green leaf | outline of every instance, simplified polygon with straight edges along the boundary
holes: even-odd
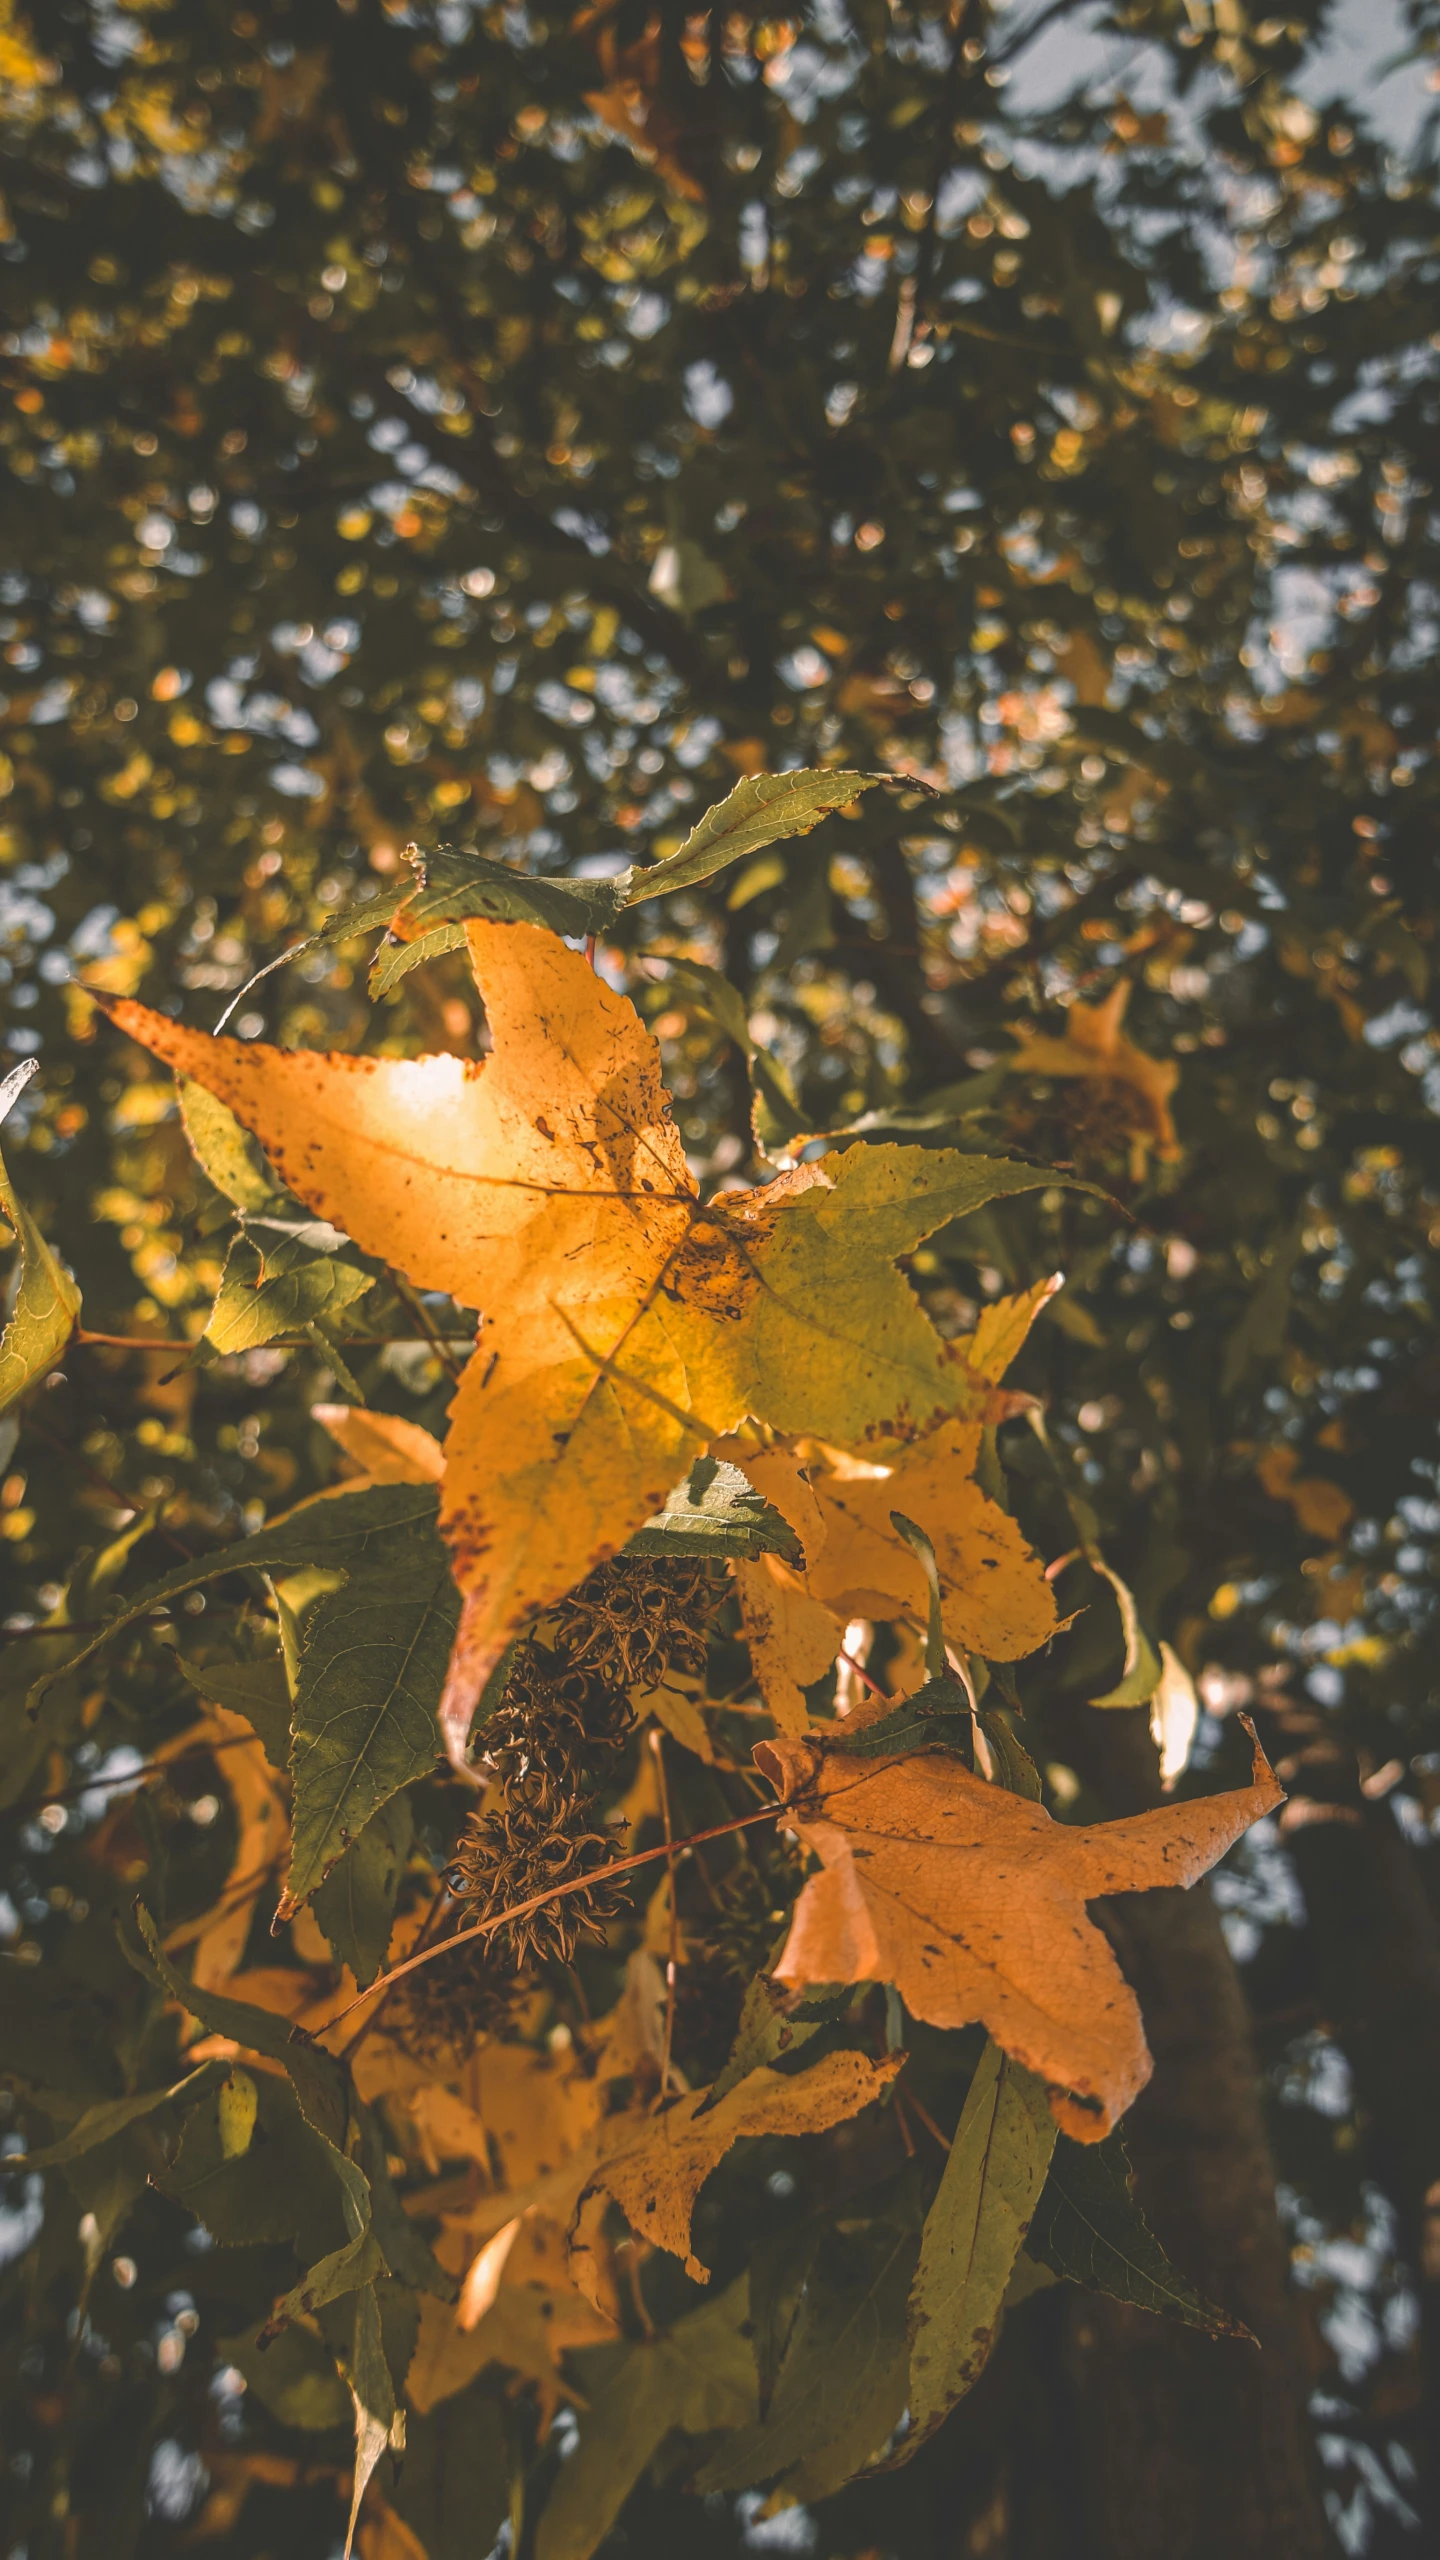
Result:
[[[288,957],[296,957],[314,945],[361,937],[369,932],[388,928],[396,915],[415,894],[416,883],[412,872],[411,878],[398,880],[392,888],[360,902],[330,918],[317,934],[304,943],[294,946]],[[413,865],[416,858],[414,847],[406,849]]]
[[[616,879],[589,881],[533,877],[480,855],[446,847],[424,858],[424,885],[404,902],[406,924],[423,926],[461,922],[470,917],[533,923],[575,941],[604,931],[613,924],[624,902],[623,887],[628,874]]]
[[[408,1797],[399,1793],[377,1811],[314,1894],[315,1916],[339,1963],[349,1967],[361,1989],[367,1988],[382,1967],[390,1938],[397,1892],[408,1856],[413,1829],[412,1809]]]
[[[807,833],[824,817],[879,784],[894,787],[894,776],[867,771],[807,770],[744,777],[720,803],[708,811],[677,851],[649,870],[635,875],[625,890],[624,903],[631,906],[681,888],[691,888],[729,867],[733,862],[784,839]]]
[[[697,2477],[700,2490],[735,2490],[776,2479],[788,2496],[809,2501],[829,2496],[881,2454],[905,2407],[907,2382],[906,2305],[916,2261],[918,2235],[914,2219],[901,2215],[826,2233],[811,2265],[780,2366],[767,2416],[728,2439]]]
[[[107,1986],[79,1980],[55,1962],[33,1967],[9,1957],[0,1962],[0,2045],[6,2077],[51,2118],[71,2122],[101,2096],[123,2095],[123,2076],[114,2046],[115,2017]]]
[[[1080,2144],[1060,2134],[1048,2178],[1029,2232],[1029,2250],[1058,2276],[1137,2307],[1213,2334],[1254,2340],[1245,2325],[1201,2296],[1168,2259],[1132,2192],[1130,2166],[1121,2131],[1115,2130],[1100,2144]]]
[[[1042,1800],[1043,1786],[1037,1767],[1015,1732],[1009,1718],[994,1710],[981,1709],[978,1722],[995,1763],[997,1782],[1011,1792],[1037,1803]]]
[[[91,1660],[119,1634],[160,1607],[241,1568],[282,1575],[310,1567],[341,1572],[364,1566],[376,1543],[426,1524],[433,1535],[439,1496],[434,1486],[387,1485],[333,1495],[300,1506],[276,1525],[178,1567],[119,1606],[103,1628],[64,1662],[35,1680],[28,1694],[28,1711],[37,1712],[54,1680]]]
[[[350,2424],[353,2402],[326,2344],[305,2321],[292,2323],[262,2348],[258,2342],[259,2322],[241,2335],[217,2340],[217,2355],[240,2372],[254,2398],[284,2425],[305,2432],[322,2432]]]
[[[219,1291],[204,1331],[204,1342],[216,1356],[227,1356],[266,1345],[279,1337],[340,1316],[373,1286],[373,1276],[329,1253],[316,1251],[299,1236],[282,1236],[262,1249],[248,1232],[232,1242]]]
[[[178,1078],[178,1096],[182,1121],[192,1152],[212,1184],[242,1212],[260,1213],[281,1196],[267,1169],[261,1151],[225,1104],[192,1078]]]
[[[623,1553],[644,1556],[754,1557],[766,1552],[775,1552],[798,1564],[801,1558],[800,1543],[784,1518],[756,1492],[740,1470],[723,1461],[704,1456],[696,1460],[684,1482],[668,1496],[664,1508],[628,1541]]]
[[[1094,1571],[1110,1584],[1119,1606],[1125,1645],[1124,1666],[1119,1684],[1088,1703],[1097,1708],[1128,1708],[1143,1705],[1154,1695],[1162,1676],[1162,1663],[1142,1625],[1133,1595],[1121,1577],[1107,1564],[1096,1549],[1086,1556]]]
[[[346,2068],[316,2043],[271,2013],[193,1984],[170,1964],[148,1912],[137,1903],[136,1922],[151,1968],[171,1994],[210,2031],[280,2063],[288,2074],[305,2121],[325,2146],[326,2162],[337,2191],[345,2238],[310,2265],[299,2283],[276,2306],[271,2318],[274,2327],[365,2287],[392,2270],[375,2230],[372,2191],[381,2187],[390,2224],[404,2226],[407,2250],[412,2244],[429,2260],[417,2235],[411,2233],[390,2188],[383,2146],[367,2111],[356,2108]],[[353,2114],[358,2122],[367,2162],[364,2169],[349,2155],[348,2136]],[[139,1970],[145,1960],[127,1949]]]
[[[227,2151],[221,2123],[219,2091],[188,2114],[179,2148],[169,2168],[152,2179],[157,2188],[205,2226],[217,2244],[227,2247],[291,2243],[304,2265],[344,2245],[348,2235],[330,2147],[302,2117],[290,2082],[272,2073],[255,2074],[259,2112],[248,2147],[237,2155]]]
[[[181,2111],[197,2104],[226,2078],[230,2066],[221,2060],[203,2064],[177,2083],[118,2099],[105,2101],[88,2109],[61,2139],[26,2156],[25,2168],[43,2170],[68,2164],[165,2107]]]
[[[177,1667],[201,1697],[245,1718],[254,1729],[272,1766],[285,1775],[290,1773],[292,1696],[282,1653],[277,1653],[256,1660],[198,1665],[176,1656]]]
[[[400,983],[413,969],[464,947],[466,939],[464,924],[454,923],[443,925],[412,940],[385,942],[376,953],[368,977],[368,992],[372,1000],[378,1000]]]
[[[404,2417],[397,2406],[395,2390],[386,2355],[380,2308],[373,2280],[360,2287],[354,2295],[352,2331],[346,2365],[354,2405],[355,2457],[351,2503],[343,2559],[350,2560],[362,2499],[381,2456],[389,2447],[403,2452],[405,2441]]]
[[[311,1894],[388,1798],[433,1767],[440,1745],[435,1717],[459,1615],[459,1598],[430,1508],[418,1514],[408,1529],[376,1534],[347,1564],[345,1585],[318,1598],[306,1614],[293,1713],[294,1806],[292,1859],[282,1910],[288,1914]]]
[[[758,2390],[758,2416],[761,2421],[768,2419],[778,2378],[788,2352],[811,2273],[826,2236],[827,2224],[817,2215],[798,2225],[756,2255],[749,2270],[749,2300]]]
[[[1262,1257],[1267,1265],[1240,1319],[1226,1340],[1221,1365],[1220,1386],[1222,1395],[1229,1395],[1239,1386],[1252,1363],[1276,1360],[1285,1346],[1291,1309],[1293,1276],[1304,1247],[1301,1225],[1273,1236]]]
[[[682,993],[693,984],[696,1008],[713,1019],[744,1056],[752,1086],[751,1125],[757,1138],[782,1144],[806,1132],[806,1123],[786,1072],[757,1046],[750,1032],[747,1008],[739,992],[720,972],[701,963],[671,959],[670,974],[680,981]]]
[[[849,1755],[870,1757],[900,1754],[935,1746],[970,1756],[973,1722],[969,1698],[959,1681],[946,1671],[943,1677],[926,1681],[920,1690],[895,1704],[886,1715],[850,1734],[842,1725],[836,1728],[830,1746]]]
[[[833,1993],[809,1990],[797,2000],[759,1973],[747,1987],[732,2050],[697,2114],[702,2117],[755,2068],[778,2066],[788,2056],[796,2055],[824,2026],[839,2022],[854,1995],[851,1986],[838,1987]]]
[[[0,1340],[0,1415],[9,1410],[61,1357],[81,1312],[81,1294],[19,1200],[0,1157],[0,1210],[15,1232],[20,1267],[11,1293],[9,1317]],[[37,1069],[34,1060],[26,1060],[0,1083],[0,1122]]]
[[[308,2037],[295,2034],[289,2022],[271,2012],[194,1984],[174,1967],[165,1952],[151,1916],[143,1904],[136,1903],[135,1920],[152,1971],[169,1994],[200,2020],[209,2033],[219,2035],[280,2064],[287,2071],[306,2121],[340,2155],[351,2113],[348,2078],[341,2063]],[[127,1948],[139,1971],[148,1970],[143,1959]]]
[[[582,2416],[579,2444],[559,2472],[538,2528],[535,2560],[588,2560],[614,2523],[628,2495],[668,2435],[677,2430],[692,2436],[746,2425],[756,2407],[755,2367],[745,2332],[748,2290],[743,2277],[714,2302],[678,2321],[669,2332],[627,2349],[618,2359],[608,2350],[609,2373]]]
[[[494,2382],[480,2379],[424,2416],[408,2411],[405,2459],[391,2498],[398,2514],[420,2541],[429,2560],[476,2560],[492,2548],[508,2510],[510,2457],[503,2407]]]
[[[1040,2197],[1057,2137],[1043,2083],[988,2040],[966,2101],[938,2193],[927,2217],[909,2307],[911,2344],[909,2400],[915,2444],[932,2431],[977,2379],[995,2342],[1003,2298]]]

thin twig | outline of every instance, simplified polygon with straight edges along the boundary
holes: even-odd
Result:
[[[388,1275],[398,1294],[414,1314],[426,1339],[452,1379],[458,1383],[462,1370],[452,1356],[446,1342],[439,1334],[421,1300],[404,1277],[391,1266],[387,1266]]]
[[[168,1772],[179,1761],[200,1752],[217,1753],[258,1744],[261,1738],[257,1733],[249,1733],[210,1741],[202,1735],[183,1741],[170,1757],[140,1764],[137,1768],[107,1777],[99,1770],[67,1787],[22,1800],[7,1810],[18,1814],[36,1808],[75,1800],[98,1790],[114,1794],[137,1787],[143,1780]]]
[[[887,1703],[891,1703],[891,1693],[885,1691],[871,1675],[862,1663],[842,1645],[839,1649],[839,1657],[857,1676],[865,1687],[874,1695]]]
[[[450,1899],[449,1888],[442,1880],[423,1923],[416,1942],[415,1953],[430,1946],[438,1920],[445,1904]],[[349,2064],[377,2022],[384,2004],[382,1995],[347,2044],[341,2048],[337,2058],[344,2064]]]
[[[82,1348],[96,1345],[138,1351],[191,1352],[196,1344],[183,1338],[133,1337],[78,1329],[72,1340]],[[473,1348],[474,1337],[468,1334],[441,1336],[433,1329],[413,1336],[348,1334],[340,1338],[342,1347],[378,1347],[408,1345],[421,1340],[438,1349],[442,1342],[452,1343],[466,1349]],[[278,1335],[264,1348],[299,1349],[310,1347],[308,1337]]]
[[[662,1733],[652,1724],[648,1739],[655,1760],[665,1841],[668,1897],[668,1933],[669,1939],[662,2062],[657,2106],[663,2104],[669,2088],[672,2061],[679,1951],[679,1933],[673,1829],[668,1781],[664,1758]]]
[[[96,1633],[108,1628],[114,1621],[107,1620],[67,1622],[61,1625],[42,1623],[26,1626],[0,1627],[0,1642],[19,1642],[78,1634]],[[167,1609],[145,1614],[129,1623],[169,1623],[173,1614]]]
[[[928,2111],[917,2097],[907,2080],[904,2084],[903,2093],[906,2104],[922,2125],[944,2152],[948,2154],[952,2146]]]
[[[327,2023],[327,2031],[369,1999],[385,1996],[391,1987],[410,1972],[465,1943],[492,1933],[576,1890],[589,1890],[616,1877],[766,1820],[784,1820],[789,1808],[783,1803],[761,1809],[682,1840],[663,1844],[561,1882],[522,1902],[474,1924],[391,1969]]]

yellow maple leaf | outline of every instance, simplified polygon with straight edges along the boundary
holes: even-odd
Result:
[[[1012,1070],[1060,1078],[1082,1077],[1127,1087],[1136,1099],[1142,1116],[1135,1140],[1142,1160],[1151,1145],[1162,1161],[1176,1161],[1180,1151],[1169,1103],[1180,1077],[1177,1061],[1154,1058],[1125,1036],[1121,1028],[1131,993],[1130,981],[1121,979],[1101,1005],[1092,1008],[1077,1000],[1069,1006],[1063,1037],[1027,1030],[1007,1062]]]
[[[1081,2142],[1100,2141],[1146,2083],[1152,2068],[1137,2000],[1085,1903],[1103,1894],[1191,1884],[1284,1795],[1256,1742],[1252,1785],[1097,1825],[1058,1825],[1040,1805],[977,1779],[953,1754],[935,1752],[866,1763],[810,1738],[757,1744],[754,1759],[786,1803],[790,1820],[823,1864],[804,1885],[774,1978],[791,1987],[876,1980],[895,1985],[912,2016],[946,2029],[981,2021],[1003,2049],[1045,2081],[1051,2110],[1063,2130]]]
[[[754,1189],[700,1202],[661,1080],[659,1049],[630,1005],[556,936],[530,925],[478,922],[466,930],[495,1045],[490,1061],[329,1056],[208,1037],[128,1001],[111,1007],[118,1025],[220,1098],[259,1139],[296,1197],[343,1228],[365,1252],[481,1311],[478,1344],[453,1404],[440,1517],[466,1601],[440,1717],[448,1748],[461,1760],[478,1691],[511,1638],[649,1518],[695,1454],[746,1417],[853,1446],[880,1431],[911,1437],[985,1399],[961,1352],[939,1339],[895,1263],[928,1234],[988,1199],[1042,1184],[1043,1170],[945,1151],[858,1145]]]

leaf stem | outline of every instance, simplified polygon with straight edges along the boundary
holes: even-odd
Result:
[[[453,1357],[446,1341],[438,1332],[421,1300],[404,1277],[391,1266],[387,1266],[388,1274],[397,1293],[415,1316],[425,1338],[454,1382],[458,1382],[462,1373],[460,1367]]]
[[[647,1739],[655,1761],[665,1841],[668,1896],[668,1953],[662,2061],[657,2107],[662,2106],[668,2094],[672,2061],[679,1951],[679,1929],[676,1890],[676,1866],[669,1787],[664,1757],[662,1733],[653,1724]]]

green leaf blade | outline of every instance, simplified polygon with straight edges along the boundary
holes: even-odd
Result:
[[[340,1589],[319,1598],[307,1613],[294,1703],[292,1767],[295,1784],[292,1863],[281,1910],[288,1914],[307,1898],[390,1798],[433,1766],[440,1746],[436,1712],[459,1616],[459,1599],[443,1544],[429,1521],[407,1535],[368,1542]]]
[[[910,2305],[910,2405],[916,2438],[933,2430],[978,2377],[995,2342],[1004,2295],[1043,2190],[1057,2136],[1042,2082],[999,2050],[988,2041],[964,2107],[938,2194],[926,2222]]]
[[[1030,2251],[1061,2278],[1212,2335],[1254,2340],[1243,2322],[1205,2299],[1169,2260],[1132,2192],[1130,2164],[1121,2132],[1117,2129],[1100,2144],[1079,2144],[1061,2134],[1030,2234]]]
[[[14,1231],[19,1258],[19,1272],[8,1322],[0,1339],[0,1416],[14,1406],[61,1358],[81,1313],[81,1294],[18,1198],[0,1157],[0,1210]],[[27,1060],[0,1083],[0,1122],[4,1119],[36,1069],[33,1061]]]
[[[623,902],[630,906],[706,881],[736,861],[784,839],[808,833],[821,819],[878,785],[893,785],[896,778],[879,772],[809,769],[744,777],[720,803],[707,812],[677,851],[631,881]]]

